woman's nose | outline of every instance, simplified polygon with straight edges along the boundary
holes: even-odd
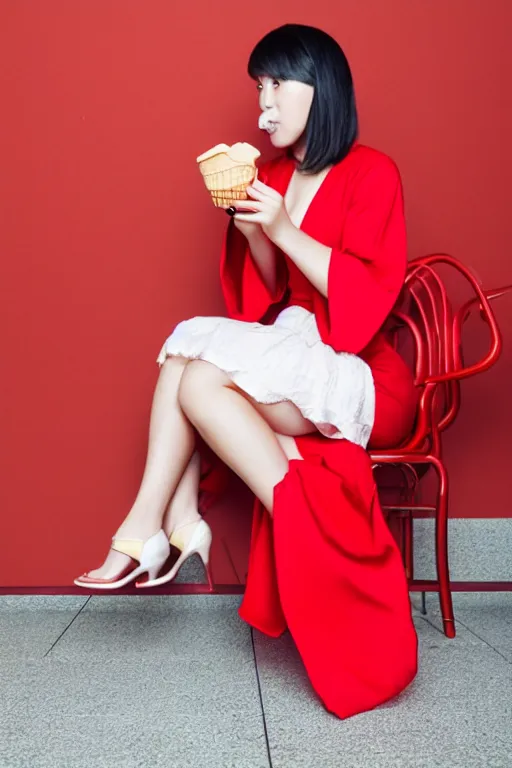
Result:
[[[275,106],[275,94],[273,88],[270,86],[266,86],[261,92],[261,105],[263,109],[268,110]]]

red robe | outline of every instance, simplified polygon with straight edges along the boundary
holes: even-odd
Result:
[[[342,719],[373,708],[399,693],[415,676],[417,669],[417,642],[402,559],[382,514],[368,453],[356,444],[316,434],[295,438],[303,460],[291,460],[288,473],[275,489],[273,520],[259,502],[255,501],[248,576],[240,617],[261,631],[276,638],[289,628],[313,686],[326,708]],[[397,445],[410,433],[416,410],[416,397],[409,369],[379,331],[401,292],[406,269],[406,242],[401,181],[396,166],[386,155],[356,143],[347,157],[329,171],[303,219],[301,230],[332,249],[326,300],[306,279],[287,256],[279,252],[277,293],[271,295],[250,255],[245,238],[229,223],[221,259],[221,281],[229,316],[244,321],[271,322],[284,307],[298,303],[314,312],[322,340],[336,350],[358,354],[371,366],[376,390],[376,413],[370,446],[382,448]],[[294,169],[293,159],[282,157],[261,167],[258,178],[284,195]]]

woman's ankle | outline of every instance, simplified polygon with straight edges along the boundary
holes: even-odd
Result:
[[[178,513],[173,511],[173,514],[169,515],[168,520],[164,521],[164,529],[167,535],[169,536],[175,531],[187,525],[199,522],[202,518],[198,510],[193,508],[189,508]]]
[[[128,538],[140,539],[145,540],[159,531],[162,526],[161,519],[147,515],[144,515],[139,512],[135,513],[130,512],[129,514],[121,524],[116,532],[115,537],[119,538],[123,537]]]

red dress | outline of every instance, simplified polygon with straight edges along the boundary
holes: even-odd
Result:
[[[240,616],[252,626],[275,638],[289,628],[313,686],[326,708],[342,719],[375,707],[399,693],[415,676],[417,669],[417,642],[401,555],[384,520],[367,451],[346,440],[335,440],[316,434],[295,438],[302,460],[291,460],[287,475],[275,488],[273,517],[255,500],[248,575]],[[244,321],[269,323],[287,306],[298,304],[314,312],[322,340],[338,351],[353,352],[365,360],[373,372],[376,394],[375,422],[370,441],[372,448],[397,446],[411,431],[416,411],[416,395],[408,368],[379,331],[398,298],[404,281],[407,259],[401,182],[396,166],[386,155],[356,143],[347,157],[329,171],[303,219],[301,230],[332,249],[328,280],[328,299],[324,298],[284,254],[279,253],[277,293],[271,295],[250,255],[245,238],[230,223],[222,251],[221,281],[229,316]],[[293,160],[284,156],[261,167],[258,178],[284,195],[295,166]]]

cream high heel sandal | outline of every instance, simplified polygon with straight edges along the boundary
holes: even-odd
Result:
[[[170,555],[170,547],[168,539],[164,531],[161,528],[158,532],[145,541],[137,539],[120,539],[113,537],[111,549],[126,555],[140,564],[135,567],[131,564],[119,574],[110,579],[91,578],[87,573],[74,580],[75,585],[88,589],[114,590],[124,586],[142,574],[147,572],[150,579],[154,580]]]
[[[175,578],[179,570],[185,561],[194,554],[199,554],[203,563],[211,593],[215,590],[211,571],[209,563],[209,557],[212,538],[212,532],[209,526],[203,519],[187,523],[177,527],[171,534],[169,540],[170,544],[180,550],[181,554],[176,562],[169,572],[158,578],[154,578],[144,582],[136,582],[136,588],[142,588],[153,587],[170,582]],[[186,528],[192,525],[196,526],[187,542],[181,532]]]

